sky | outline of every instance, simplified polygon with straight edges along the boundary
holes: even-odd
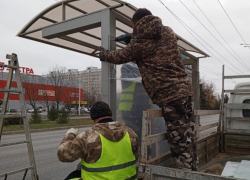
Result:
[[[220,93],[222,83],[220,74],[222,73],[222,63],[226,65],[225,75],[236,75],[235,71],[241,74],[250,74],[250,49],[240,45],[243,41],[228,18],[217,0],[161,0],[165,5],[204,40],[199,39],[200,43],[192,36],[158,0],[126,0],[130,3],[139,8],[147,8],[156,16],[160,17],[164,25],[171,27],[175,32],[193,44],[212,56],[213,57],[200,59],[200,77],[207,81],[215,84],[217,93]],[[57,1],[53,0],[0,0],[0,62],[7,62],[5,58],[6,54],[13,53],[17,53],[21,66],[32,68],[37,75],[44,74],[57,65],[71,69],[85,70],[89,66],[102,67],[99,59],[71,51],[41,43],[18,37],[16,35],[30,20],[40,12]],[[250,0],[220,0],[220,2],[230,17],[238,31],[246,42],[250,43],[250,27],[249,23],[250,17]],[[237,82],[246,81],[248,80],[235,79],[237,80],[226,80],[225,85],[226,89],[233,89]],[[217,31],[216,31],[196,5],[196,3],[213,24]],[[195,18],[185,7],[186,5],[195,16]],[[218,31],[226,41],[226,43],[217,32]]]

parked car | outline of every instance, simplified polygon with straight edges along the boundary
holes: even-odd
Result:
[[[27,113],[28,112],[29,113],[33,113],[34,111],[34,109],[28,109]],[[38,113],[42,113],[42,109],[38,108],[37,111],[38,109]]]
[[[80,113],[83,114],[85,113],[85,111],[83,107],[80,108]]]
[[[78,111],[74,108],[70,108],[70,113],[72,114],[76,114],[77,112]]]
[[[86,107],[85,109],[85,113],[90,113],[90,112]]]
[[[27,113],[28,112],[29,113],[33,113],[34,111],[34,109],[28,109]]]
[[[87,109],[89,108],[81,108],[80,110],[81,114],[85,113],[89,113],[91,112]]]
[[[63,108],[60,108],[58,112],[61,113]],[[65,111],[68,112],[68,109],[64,108]]]
[[[46,111],[46,108],[44,107],[38,107],[38,110],[41,111]]]
[[[5,113],[7,114],[5,115],[18,115],[22,113],[16,109],[11,109]]]

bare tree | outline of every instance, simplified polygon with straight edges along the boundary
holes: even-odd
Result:
[[[200,103],[201,109],[219,109],[220,100],[219,96],[215,91],[215,84],[211,82],[207,82],[206,80],[202,79],[200,83]]]
[[[66,91],[68,92],[65,92],[66,96],[64,96],[64,103],[65,109],[67,109],[69,113],[70,111],[72,100],[72,98],[70,96],[70,90],[71,88]]]
[[[97,101],[98,101],[97,98],[96,93],[85,92],[84,90],[84,100],[87,101],[87,106],[88,108],[92,107],[93,104]],[[98,97],[99,99],[99,96]]]
[[[58,111],[59,109],[60,100],[64,98],[65,90],[64,86],[65,87],[67,87],[69,85],[69,81],[65,79],[67,78],[65,77],[66,69],[67,68],[62,67],[55,66],[51,71],[50,69],[49,76],[49,80],[52,85],[55,92],[55,97],[56,107]]]
[[[40,77],[32,75],[26,74],[22,74],[21,78],[22,78],[23,87],[25,90],[25,95],[27,98],[27,104],[31,105],[34,110],[36,108],[36,104],[39,102],[38,99],[38,92],[40,88],[39,79]]]

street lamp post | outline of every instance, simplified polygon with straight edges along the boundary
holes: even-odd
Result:
[[[81,95],[80,90],[80,71],[79,73],[79,102],[78,113],[79,111],[78,115],[80,116],[80,106],[81,102],[80,99]]]

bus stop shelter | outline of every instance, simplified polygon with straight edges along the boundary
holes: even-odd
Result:
[[[63,0],[52,5],[41,12],[31,20],[24,27],[17,35],[17,36],[66,49],[94,57],[99,58],[100,47],[111,50],[119,49],[126,46],[123,42],[113,42],[114,37],[127,33],[132,33],[133,30],[131,20],[132,17],[137,8],[130,4],[119,0]],[[210,56],[180,36],[176,34],[178,41],[178,45],[181,52],[185,57],[183,60],[184,65],[190,65],[192,77],[192,81],[195,97],[195,109],[199,109],[199,59]],[[110,78],[112,73],[117,69],[115,65],[106,62],[102,62],[102,100],[108,103],[113,111],[114,115],[117,109],[116,97],[117,89],[116,78]]]

